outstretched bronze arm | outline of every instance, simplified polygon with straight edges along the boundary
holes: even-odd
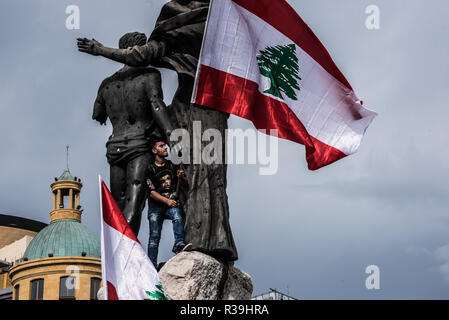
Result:
[[[78,38],[77,41],[78,50],[95,56],[99,55],[118,62],[131,66],[137,67],[142,66],[146,66],[159,59],[166,54],[167,46],[164,41],[159,42],[152,40],[141,46],[135,46],[124,49],[118,49],[106,47],[94,39]]]

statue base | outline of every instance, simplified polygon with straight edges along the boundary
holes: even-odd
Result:
[[[251,277],[246,273],[234,267],[232,263],[223,263],[208,255],[197,251],[184,251],[171,258],[161,269],[159,273],[159,277],[167,297],[171,300],[250,300],[253,289],[253,285]]]

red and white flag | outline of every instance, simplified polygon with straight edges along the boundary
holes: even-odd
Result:
[[[105,300],[167,300],[159,280],[158,273],[135,235],[124,217],[120,209],[105,184],[99,177],[102,221],[101,234],[101,259],[103,284]]]
[[[309,169],[315,170],[356,152],[367,128],[377,114],[364,108],[347,80],[335,64],[324,46],[289,4],[283,0],[212,0],[200,57],[192,102],[239,116],[252,121],[257,129],[277,129],[279,137],[303,144],[306,148],[306,157]]]

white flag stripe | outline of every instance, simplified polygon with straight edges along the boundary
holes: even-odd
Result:
[[[318,63],[296,44],[296,51],[299,61],[300,91],[296,91],[297,101],[291,99],[285,96],[285,102],[303,124],[310,135],[326,144],[336,148],[348,155],[354,153],[359,146],[365,130],[377,114],[364,108],[356,102],[357,98],[354,93],[331,75]],[[249,80],[259,84],[259,89],[261,93],[270,87],[270,79],[261,75],[256,57],[268,46],[272,46],[292,44],[291,40],[260,18],[229,0],[219,0],[212,4],[201,59],[199,63]],[[360,113],[361,119],[354,119],[354,114]],[[270,98],[282,100],[274,96]]]

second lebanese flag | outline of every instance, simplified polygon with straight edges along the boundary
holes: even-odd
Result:
[[[103,287],[107,287],[104,293],[106,300],[168,300],[165,295],[156,270],[137,238],[130,227],[110,192],[99,176],[102,223],[101,236],[101,256]]]
[[[333,61],[323,45],[288,3],[283,0],[212,0],[194,90],[193,102],[239,116],[251,120],[257,129],[277,129],[277,136],[306,145],[306,157],[309,169],[315,170],[356,152],[367,128],[377,114],[363,108],[348,82]]]

